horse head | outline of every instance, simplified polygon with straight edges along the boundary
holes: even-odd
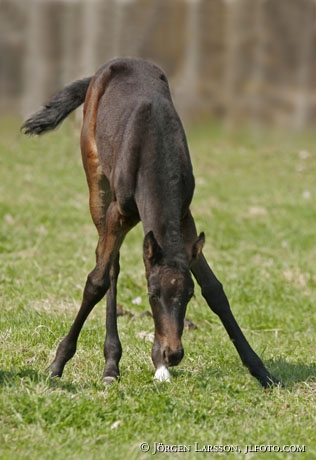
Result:
[[[171,255],[162,249],[155,238],[153,232],[149,232],[145,237],[144,242],[144,250],[143,255],[146,273],[148,288],[148,294],[153,316],[155,328],[155,336],[152,351],[152,358],[156,371],[155,377],[160,380],[168,380],[169,376],[168,367],[178,365],[184,356],[184,351],[181,341],[184,325],[184,321],[187,305],[194,293],[194,283],[191,276],[190,269],[190,259],[195,258],[202,249],[204,242],[204,234],[200,236],[191,249],[191,256],[189,259],[183,252],[178,259],[175,255]]]

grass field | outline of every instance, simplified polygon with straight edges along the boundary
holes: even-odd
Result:
[[[0,214],[1,346],[0,369],[1,400],[0,405],[0,459],[15,459],[131,459],[168,458],[216,458],[219,454],[203,451],[214,445],[223,446],[220,458],[316,458],[316,339],[316,138],[310,135],[281,137],[274,135],[228,134],[218,127],[200,126],[187,131],[196,177],[196,192],[192,207],[199,231],[206,232],[205,254],[224,286],[236,317],[250,342],[272,372],[284,382],[285,388],[265,392],[243,367],[219,320],[208,308],[197,289],[186,316],[198,327],[184,332],[185,357],[179,366],[171,370],[172,382],[159,384],[153,381],[153,367],[150,356],[153,327],[152,319],[140,314],[149,309],[142,259],[142,234],[140,225],[129,235],[122,249],[118,302],[135,315],[118,317],[123,352],[120,382],[104,388],[102,383],[105,306],[103,302],[94,309],[81,334],[77,354],[67,366],[62,379],[50,381],[43,371],[53,358],[57,344],[67,331],[78,308],[87,273],[93,268],[96,233],[89,216],[87,188],[81,162],[77,130],[69,120],[59,131],[40,138],[30,139],[22,136],[15,121],[2,120],[0,130]],[[149,452],[141,451],[140,444],[148,442]],[[290,453],[275,451],[289,445]],[[255,445],[261,446],[261,453],[247,452],[256,450]]]

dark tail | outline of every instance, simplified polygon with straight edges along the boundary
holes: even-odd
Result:
[[[76,81],[66,86],[53,97],[37,112],[25,121],[21,128],[24,133],[29,135],[38,134],[38,135],[54,129],[74,110],[84,102],[87,90],[92,78],[91,77]]]

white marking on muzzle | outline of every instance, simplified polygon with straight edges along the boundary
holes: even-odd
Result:
[[[154,378],[159,381],[162,382],[170,382],[170,374],[168,370],[165,366],[162,365],[156,370]]]

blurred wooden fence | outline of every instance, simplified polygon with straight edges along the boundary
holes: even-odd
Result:
[[[153,60],[164,68],[169,78],[176,105],[183,116],[189,119],[210,116],[220,117],[231,123],[246,121],[262,122],[294,128],[300,128],[313,125],[316,119],[316,0],[0,0],[0,87],[1,111],[10,110],[24,115],[35,109],[55,91],[71,80],[91,74],[101,65],[113,56],[138,56]]]

